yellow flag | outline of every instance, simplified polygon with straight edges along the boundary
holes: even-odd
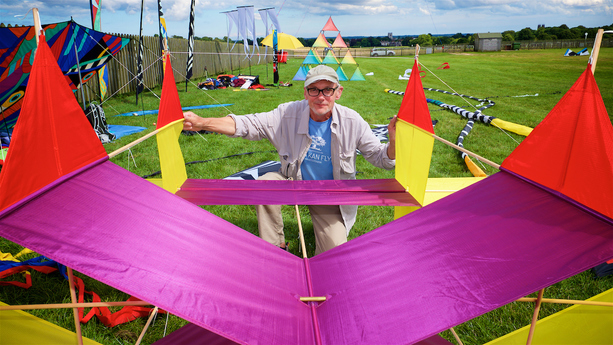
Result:
[[[434,141],[432,134],[414,125],[400,119],[396,121],[396,159],[395,176],[397,181],[406,188],[411,195],[421,204],[423,205],[430,164]],[[419,208],[411,206],[397,206],[395,209],[395,219],[403,216]]]

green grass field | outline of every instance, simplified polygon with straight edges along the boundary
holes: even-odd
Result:
[[[420,56],[420,61],[428,70],[422,82],[424,86],[492,100],[497,104],[483,113],[511,122],[534,127],[544,118],[585,69],[588,56],[564,57],[564,50],[521,50],[483,53],[433,54]],[[413,63],[413,58],[395,57],[391,58],[356,58],[362,73],[366,75],[366,81],[348,81],[342,83],[345,89],[339,103],[356,109],[369,124],[385,124],[397,113],[402,100],[400,96],[384,92],[385,88],[404,92],[407,80],[398,80]],[[268,141],[254,142],[213,134],[179,137],[185,162],[205,161],[187,165],[188,178],[222,178],[267,160],[279,160]],[[177,84],[183,107],[207,104],[232,104],[231,106],[196,110],[199,115],[209,117],[270,111],[281,103],[303,98],[303,81],[291,81],[301,62],[299,58],[280,66],[281,81],[292,83],[290,87],[271,87],[266,91],[225,89],[204,91],[197,88],[194,80],[185,93],[185,83]],[[464,344],[482,344],[531,323],[533,304],[516,302],[454,327]],[[134,94],[118,95],[105,102],[104,107],[109,124],[147,127],[146,131],[117,140],[104,146],[109,153],[155,129],[156,115],[119,117],[115,114],[159,108],[160,86],[143,95],[143,104],[136,106]],[[68,283],[57,273],[46,275],[33,272],[33,287],[28,290],[7,286],[0,287],[0,301],[10,304],[32,304],[69,302]],[[499,164],[517,147],[524,137],[477,122],[464,143],[465,148]],[[586,299],[613,287],[613,276],[597,279],[588,271],[545,289],[545,298]],[[115,157],[112,161],[140,176],[149,175],[159,170],[156,141],[150,139]],[[104,344],[133,344],[147,320],[138,320],[109,329],[93,320],[83,326],[83,335]],[[436,141],[430,169],[430,177],[454,177],[471,176],[457,151]],[[613,48],[602,48],[600,54],[595,76],[610,117],[613,117]],[[388,207],[360,206],[358,220],[350,235],[350,240],[393,220],[393,209]],[[253,206],[206,206],[207,210],[257,235],[257,221]],[[459,115],[430,104],[432,120],[439,120],[434,129],[437,135],[454,143],[466,121]],[[161,315],[145,335],[142,344],[150,344],[187,322],[171,315],[166,326],[166,315]],[[292,253],[299,255],[298,226],[292,206],[284,208],[286,234]],[[87,290],[96,292],[106,301],[126,300],[129,296],[75,272],[85,280]],[[71,330],[74,326],[70,310],[38,310],[31,313]],[[426,97],[474,111],[478,102],[427,90]],[[392,178],[394,173],[370,166],[364,159],[358,157],[357,168],[361,179]],[[236,74],[259,75],[262,84],[272,84],[272,64],[229,72]],[[301,211],[309,257],[314,254],[314,239],[306,206]],[[0,238],[0,251],[16,254],[22,247]],[[541,318],[562,309],[568,305],[542,305]],[[357,66],[344,66],[345,73],[350,77]],[[483,164],[486,174],[496,173],[493,168]],[[441,335],[453,342],[453,337],[448,330]],[[445,62],[449,63],[450,69],[436,69]],[[181,253],[176,253],[176,259],[181,261]],[[185,66],[174,66],[180,72]]]

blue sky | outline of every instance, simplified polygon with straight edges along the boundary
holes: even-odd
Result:
[[[390,32],[397,35],[430,33],[434,35],[450,33],[499,32],[510,30],[518,31],[526,27],[536,29],[537,25],[554,26],[565,24],[571,27],[577,26],[596,27],[613,24],[613,0],[415,0],[399,1],[377,0],[333,0],[285,1],[281,0],[229,1],[224,0],[212,1],[196,0],[196,19],[195,28],[196,36],[223,37],[227,35],[227,15],[220,13],[241,6],[253,5],[256,11],[256,30],[259,36],[265,36],[265,27],[257,14],[257,9],[274,7],[283,32],[300,37],[316,37],[330,16],[343,36],[385,36]],[[90,27],[89,0],[0,0],[0,21],[6,24],[33,25],[31,12],[21,21],[14,15],[25,15],[32,6],[38,8],[43,24],[70,20],[71,16],[79,24]],[[139,28],[141,0],[102,0],[102,31],[114,33],[138,34]],[[161,0],[169,35],[187,37],[190,4],[192,0]],[[145,6],[143,29],[146,36],[158,33],[157,0],[144,0]],[[337,32],[329,32],[325,35],[333,39]],[[237,35],[235,30],[230,37]]]

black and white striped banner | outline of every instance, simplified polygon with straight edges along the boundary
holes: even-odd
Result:
[[[194,58],[193,60],[194,40],[194,14],[195,0],[191,1],[190,19],[189,23],[188,40],[188,52],[186,70],[186,91],[187,93],[187,88],[189,81],[193,74],[193,64]]]

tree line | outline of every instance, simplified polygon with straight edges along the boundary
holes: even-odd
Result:
[[[508,30],[501,33],[503,41],[525,41],[567,39],[594,39],[597,31],[600,27],[592,28],[588,28],[581,25],[571,28],[565,24],[555,27],[548,27],[539,24],[536,30],[527,27],[520,30],[521,31]],[[469,33],[465,34],[461,33],[457,33],[453,35],[433,35],[429,33],[416,36],[402,36],[395,40],[403,46],[414,46],[418,44],[422,46],[446,45],[461,44],[474,44],[474,33]],[[370,37],[350,38],[345,40],[346,44],[351,47],[375,47],[382,46],[382,42],[390,43],[390,38],[387,36],[368,36]],[[217,38],[209,37],[205,36],[201,37],[197,36],[193,39],[203,41],[213,41],[226,42],[229,37]],[[317,38],[308,38],[296,37],[306,47],[311,47]],[[613,24],[601,28],[605,30],[613,30]],[[173,35],[172,38],[184,39],[184,37],[177,35]],[[11,23],[7,26],[3,23],[0,23],[0,27],[7,27],[11,27]],[[604,38],[612,38],[613,34],[605,34]],[[335,38],[327,38],[328,42],[332,44]],[[255,39],[260,45],[263,37]],[[248,38],[248,44],[252,45],[253,41]],[[230,39],[229,42],[234,42],[234,39]],[[158,38],[158,33],[153,36]]]

